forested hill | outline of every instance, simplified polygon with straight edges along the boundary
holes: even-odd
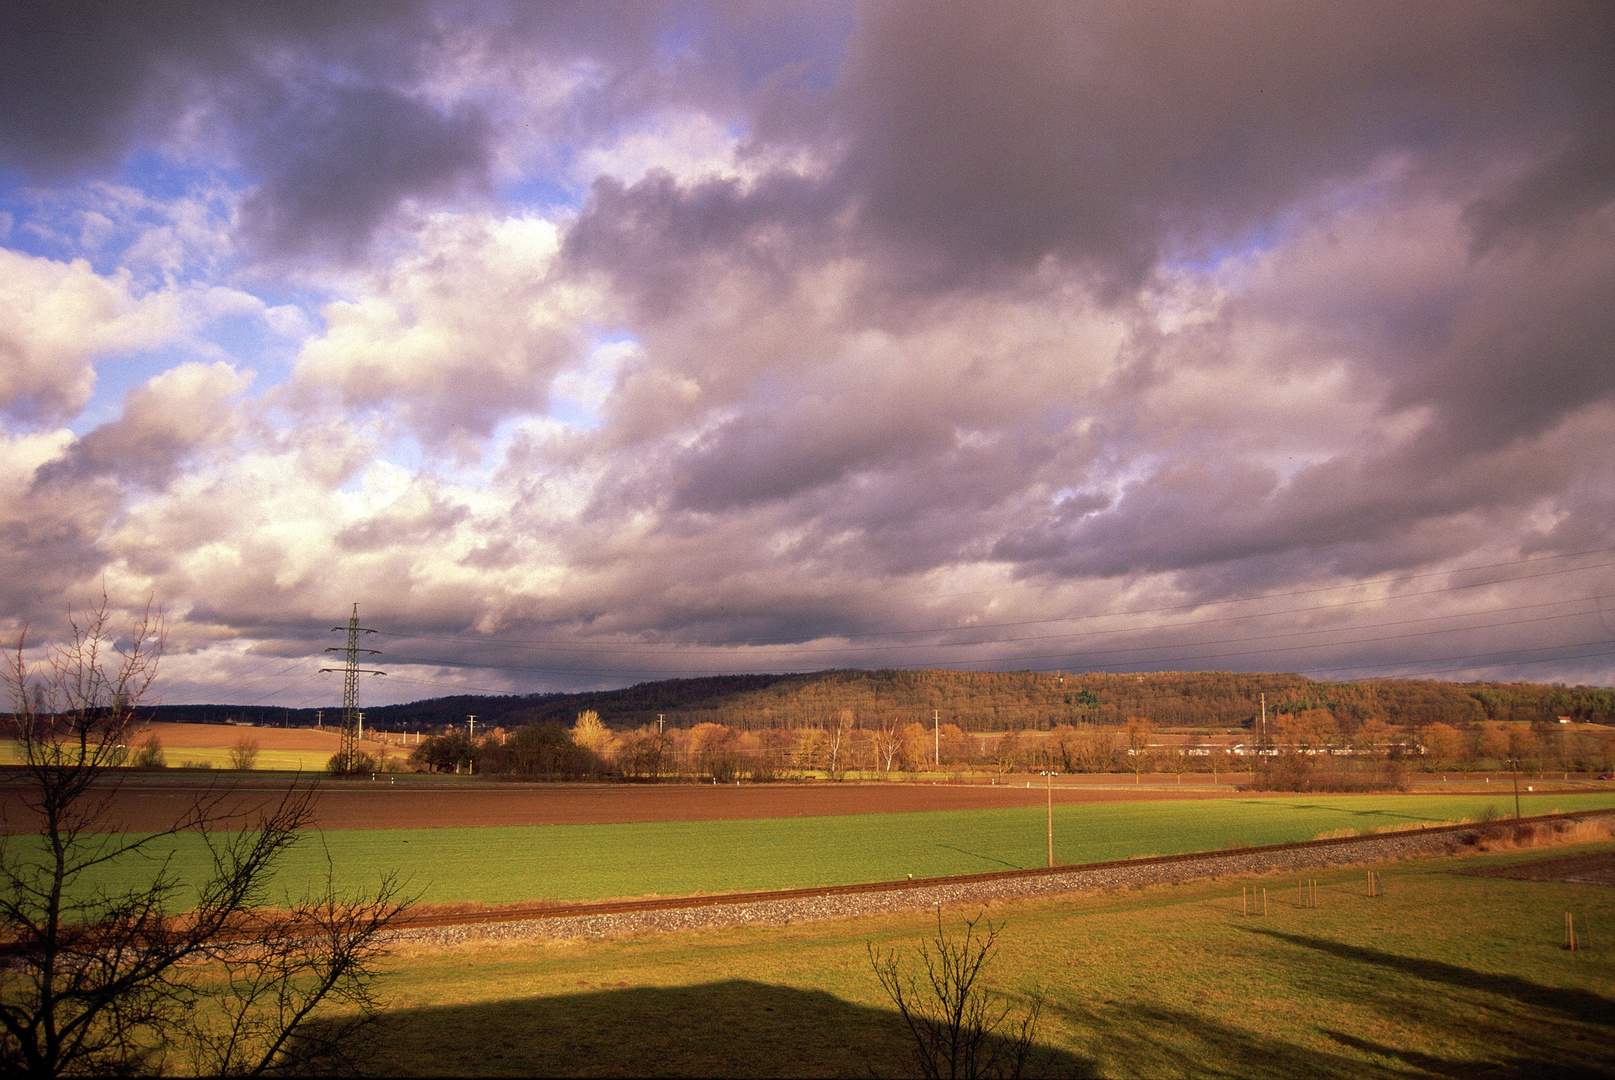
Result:
[[[1615,724],[1615,690],[1516,683],[1453,683],[1423,680],[1379,680],[1345,683],[1315,681],[1297,675],[1218,672],[1136,674],[837,670],[803,674],[727,676],[650,682],[615,691],[499,697],[459,696],[365,709],[368,727],[421,730],[477,716],[479,729],[544,721],[572,724],[579,712],[593,709],[611,728],[626,729],[655,723],[660,713],[668,724],[685,728],[707,720],[743,729],[824,724],[849,709],[861,723],[893,717],[930,720],[933,711],[967,731],[1044,728],[1056,723],[1120,724],[1140,716],[1161,727],[1222,728],[1246,725],[1260,710],[1264,693],[1269,714],[1325,708],[1348,727],[1372,715],[1396,726],[1417,726],[1438,721],[1458,725],[1487,720],[1539,722],[1566,715],[1580,722]],[[221,722],[231,718],[259,723],[313,725],[316,711],[224,706],[164,706],[156,719]],[[327,708],[324,722],[334,722],[339,710]]]

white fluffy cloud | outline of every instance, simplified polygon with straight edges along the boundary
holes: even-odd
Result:
[[[71,418],[86,404],[95,386],[97,359],[173,341],[185,330],[181,306],[172,290],[136,295],[126,272],[108,277],[97,274],[84,258],[64,263],[0,248],[0,414],[31,420],[49,421]]]
[[[302,401],[330,400],[343,409],[375,410],[396,418],[425,443],[463,445],[488,436],[504,417],[545,411],[551,382],[564,368],[585,362],[589,347],[588,320],[592,314],[585,289],[555,274],[559,229],[542,218],[473,216],[435,218],[420,232],[417,250],[368,281],[361,294],[326,304],[321,310],[325,329],[302,345],[291,390]]]

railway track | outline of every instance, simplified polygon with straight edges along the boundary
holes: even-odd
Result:
[[[1398,832],[1294,842],[1283,844],[1026,869],[1017,869],[962,875],[792,889],[715,894],[685,897],[512,907],[457,913],[423,913],[401,916],[390,924],[397,930],[611,915],[841,896],[971,884],[1107,870],[1212,861],[1232,855],[1247,856],[1346,846],[1406,835],[1428,836],[1454,833],[1494,831],[1501,834],[1517,826],[1580,820],[1615,815],[1615,808],[1478,823],[1432,826]]]

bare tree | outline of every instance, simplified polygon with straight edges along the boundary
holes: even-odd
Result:
[[[834,781],[840,779],[843,767],[842,762],[843,749],[850,736],[853,725],[853,714],[851,710],[843,709],[835,722],[826,725],[824,743],[825,754],[827,761],[827,779]]]
[[[1084,725],[1078,730],[1077,741],[1078,762],[1083,771],[1095,772],[1104,771],[1112,767],[1116,746],[1116,736],[1113,730]]]
[[[916,1061],[923,1075],[931,1080],[990,1077],[1020,1077],[1028,1065],[1043,1003],[1042,995],[1032,995],[1028,1009],[1012,1019],[1013,1007],[1008,1001],[991,996],[981,983],[983,973],[995,957],[1003,924],[994,924],[981,914],[963,921],[962,932],[951,932],[944,926],[939,906],[936,934],[917,951],[923,975],[905,971],[897,953],[866,945],[870,962],[883,989],[901,1014],[913,1038]]]
[[[147,608],[120,648],[114,649],[105,596],[95,609],[69,617],[71,638],[36,669],[27,664],[24,639],[7,655],[3,676],[13,704],[12,727],[23,757],[23,802],[32,819],[33,835],[0,835],[0,1072],[36,1076],[157,1072],[176,1066],[213,1074],[257,1074],[306,1062],[333,1048],[325,1026],[310,1023],[331,1008],[358,1022],[374,1011],[370,980],[381,932],[406,906],[397,880],[385,877],[371,895],[338,901],[328,877],[324,893],[272,911],[270,883],[276,864],[312,823],[312,787],[296,784],[276,805],[243,810],[229,788],[206,788],[166,826],[147,833],[117,832],[116,811],[125,738],[155,677],[165,638],[161,617]],[[184,881],[176,869],[175,850],[189,838],[204,845],[213,869],[204,882]]]
[[[903,750],[904,740],[898,720],[894,718],[879,724],[870,734],[878,768],[883,768],[889,777],[896,760]]]
[[[1142,771],[1147,768],[1153,769],[1153,760],[1150,749],[1152,739],[1154,735],[1154,727],[1148,720],[1141,718],[1128,719],[1124,732],[1128,741],[1129,765],[1135,775],[1135,783],[1140,782]]]
[[[1181,785],[1183,774],[1188,771],[1192,763],[1186,746],[1179,744],[1174,744],[1165,748],[1163,752],[1170,771],[1175,774],[1177,783]]]

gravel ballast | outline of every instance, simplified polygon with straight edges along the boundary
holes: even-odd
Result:
[[[1053,895],[1117,890],[1231,876],[1255,876],[1314,868],[1389,861],[1450,853],[1479,840],[1485,827],[1465,832],[1440,831],[1395,833],[1322,845],[1274,849],[1228,850],[1181,861],[1133,863],[1055,873],[956,882],[855,893],[732,902],[613,913],[598,913],[402,929],[390,933],[390,940],[399,944],[450,945],[462,943],[580,938],[593,939],[749,925],[783,925],[802,921],[842,918]]]

